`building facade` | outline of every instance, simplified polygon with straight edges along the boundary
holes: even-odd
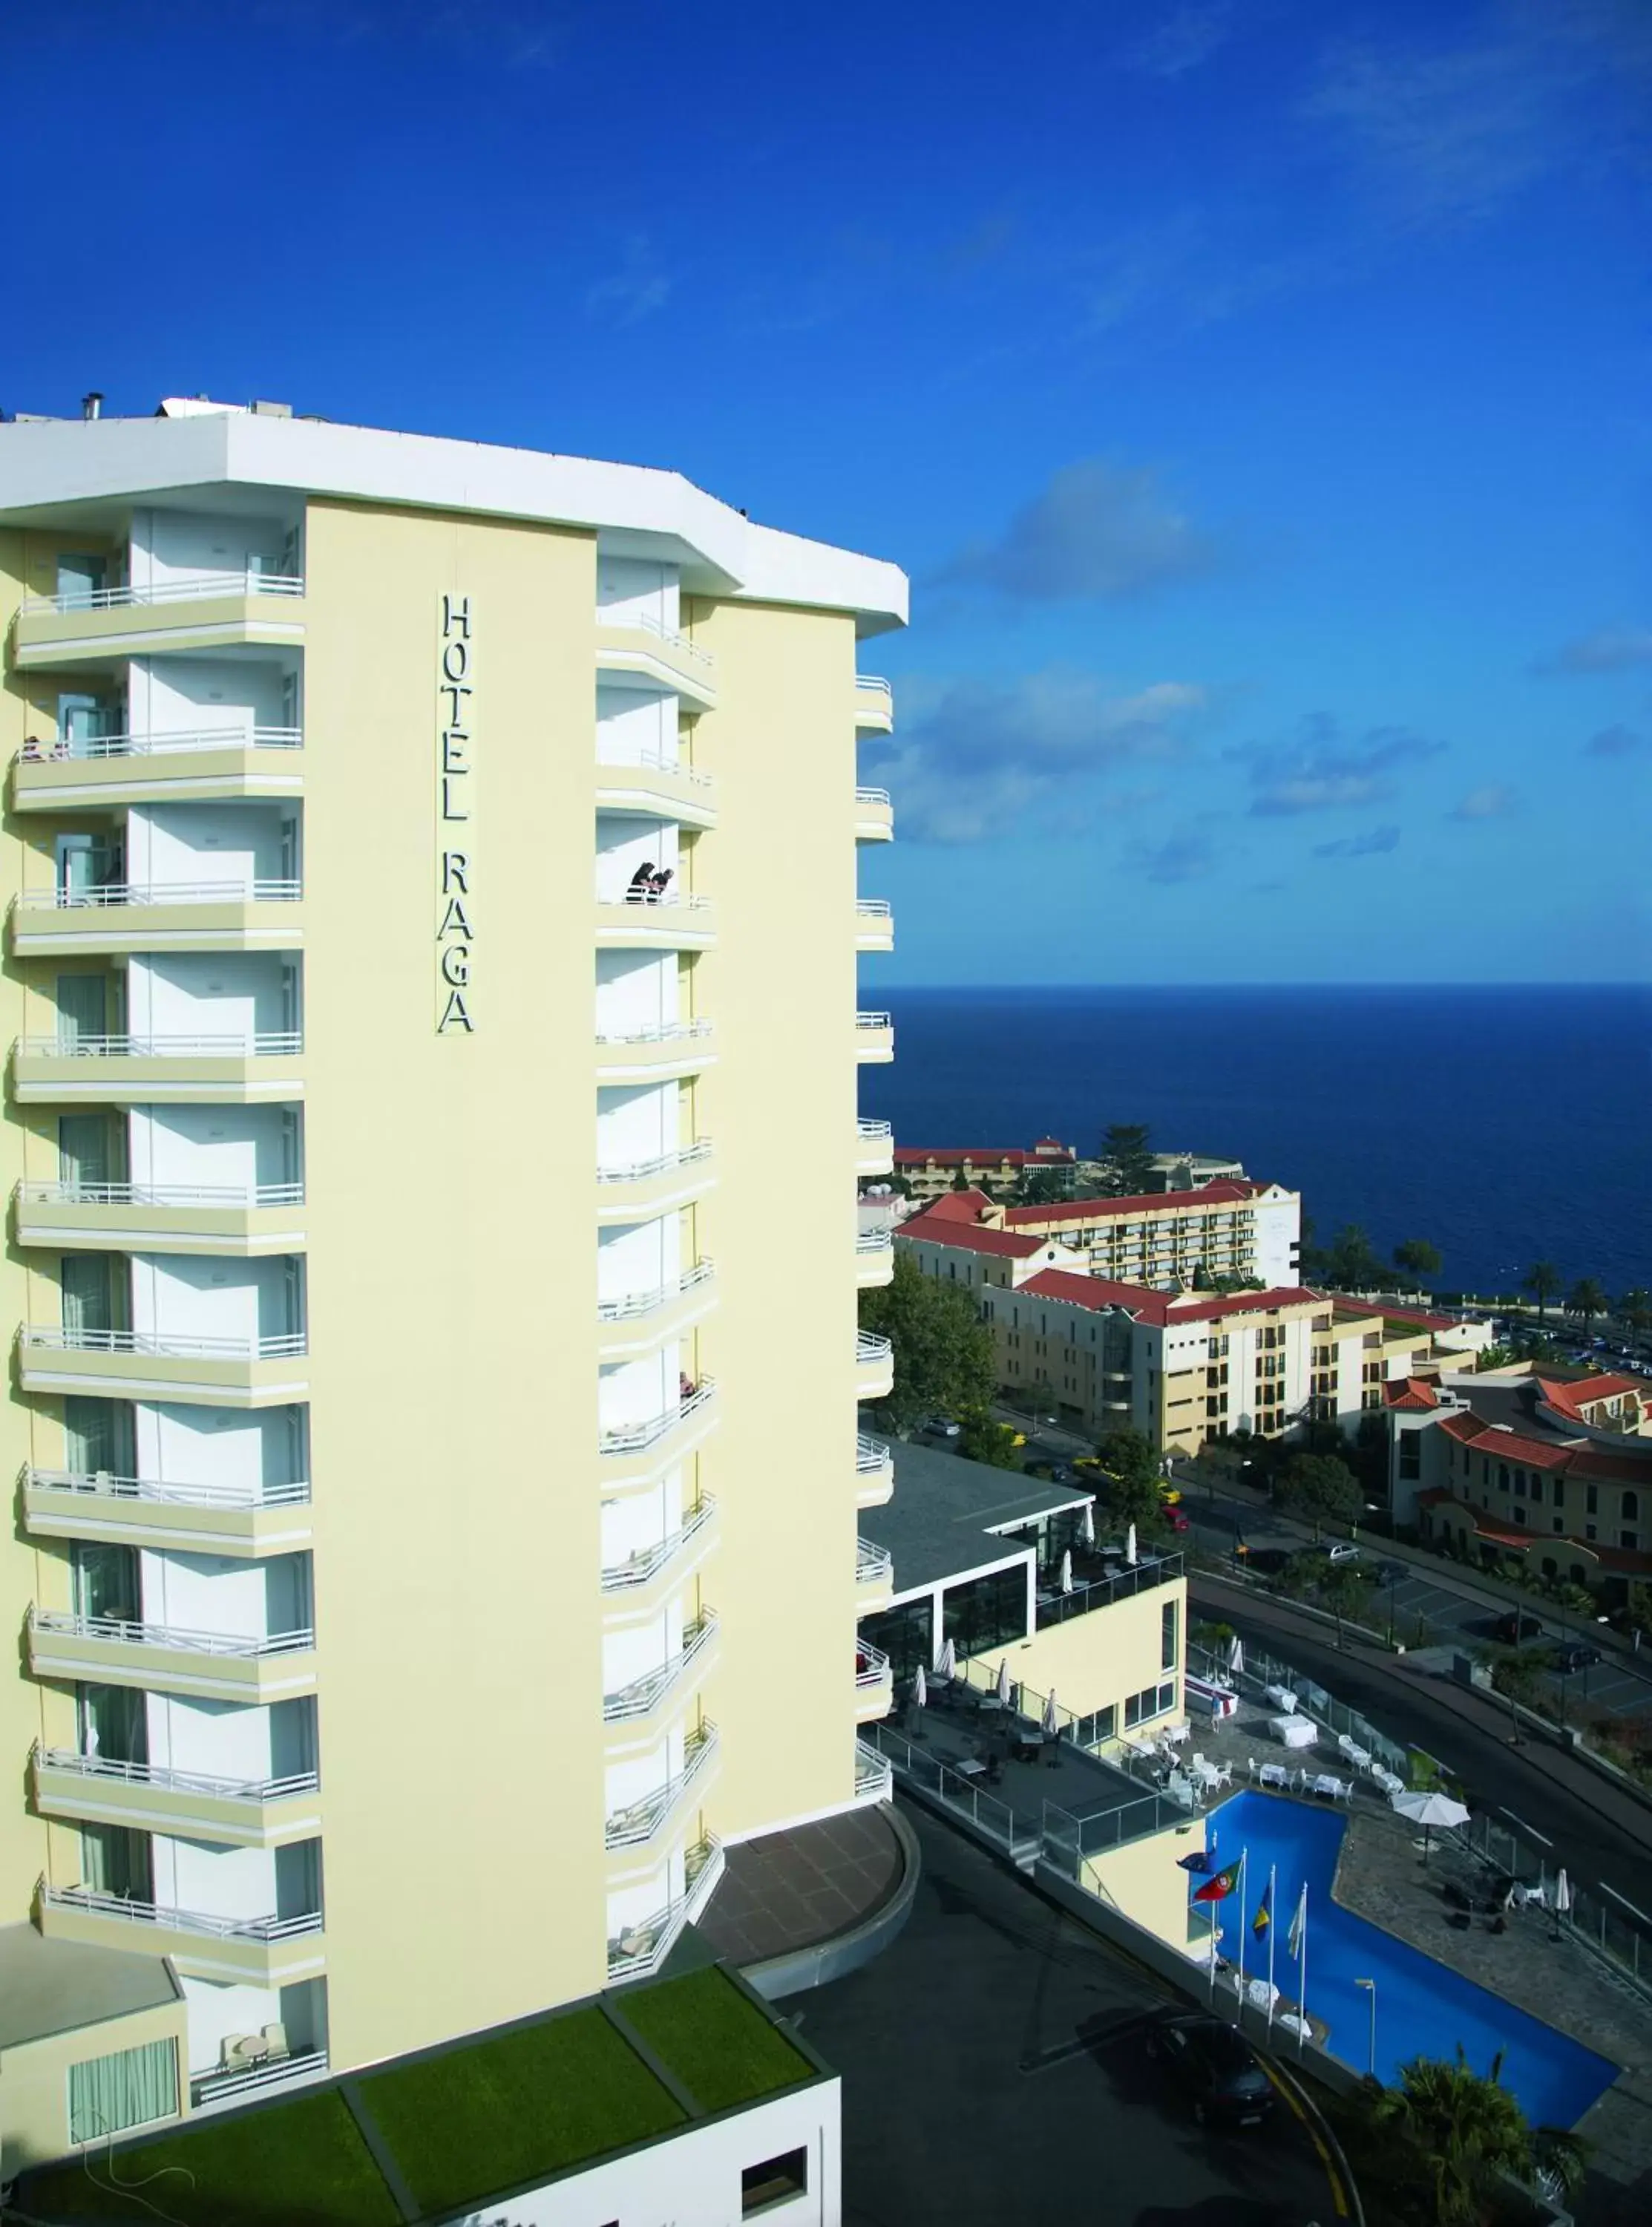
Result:
[[[1002,1209],[1002,1227],[1019,1233],[1053,1235],[1084,1256],[1092,1273],[1160,1288],[1234,1279],[1274,1287],[1297,1281],[1300,1244],[1301,1196],[1279,1185],[1220,1178],[1196,1189]]]
[[[954,1189],[960,1175],[966,1184],[990,1184],[1000,1189],[1013,1189],[1026,1173],[1046,1169],[1069,1175],[1077,1165],[1075,1150],[1051,1138],[1040,1138],[1030,1149],[996,1147],[932,1148],[896,1146],[893,1158],[894,1171],[909,1186],[911,1196],[922,1203],[934,1199]]]
[[[888,1388],[888,1349],[856,1335],[855,1292],[890,1260],[857,1228],[857,1178],[889,1169],[888,1131],[856,1119],[856,1065],[890,1049],[856,1014],[856,952],[890,948],[889,906],[857,890],[856,848],[891,833],[888,797],[855,787],[856,732],[889,728],[889,688],[857,673],[857,640],[904,622],[906,582],[893,566],[756,526],[673,475],[201,405],[166,405],[154,419],[12,423],[0,429],[0,742],[10,771],[7,1133],[16,1223],[6,1268],[18,1362],[3,1415],[22,1516],[3,1560],[22,1662],[0,1688],[0,1744],[21,1793],[0,1809],[0,1918],[109,1958],[169,1959],[183,1994],[180,2105],[435,2044],[653,1970],[717,1880],[721,1845],[864,1799],[856,1733],[883,1691],[857,1667],[857,1507],[888,1490],[887,1464],[856,1434],[856,1402]],[[775,1307],[770,1200],[783,1190],[798,1278]],[[513,1120],[533,1165],[506,1173],[494,1148]]]

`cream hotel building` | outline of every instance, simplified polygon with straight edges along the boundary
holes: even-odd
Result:
[[[888,1560],[858,1541],[857,1512],[891,1490],[887,1451],[857,1433],[857,1403],[889,1388],[888,1348],[856,1332],[856,1288],[892,1271],[887,1234],[858,1230],[856,1177],[889,1170],[888,1134],[856,1119],[857,1062],[891,1055],[888,1026],[856,1012],[856,951],[890,948],[889,907],[858,893],[856,846],[891,834],[888,797],[856,788],[856,731],[890,725],[888,686],[857,673],[857,642],[905,622],[907,582],[893,565],[761,526],[670,473],[304,420],[276,405],[169,402],[150,419],[99,416],[0,425],[0,737],[7,786],[7,1311],[15,1336],[5,1456],[17,1481],[0,1610],[16,1650],[0,1691],[0,2103],[14,2146],[51,2148],[141,2102],[185,2111],[428,2045],[655,1970],[715,1886],[728,1844],[884,1797],[888,1771],[857,1736],[890,1702],[888,1668],[855,1625],[887,1593]]]

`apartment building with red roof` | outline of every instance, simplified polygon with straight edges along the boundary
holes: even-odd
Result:
[[[909,1185],[913,1197],[925,1203],[949,1190],[960,1173],[970,1184],[987,1183],[1004,1189],[1015,1186],[1024,1171],[1043,1168],[1070,1171],[1077,1166],[1076,1149],[1049,1136],[1037,1139],[1031,1147],[913,1147],[896,1145],[894,1151],[894,1171]]]

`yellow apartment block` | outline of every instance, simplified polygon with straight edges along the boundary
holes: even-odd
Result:
[[[857,1126],[856,1067],[890,1045],[856,1018],[856,951],[890,945],[888,907],[857,889],[857,845],[892,833],[887,797],[856,789],[856,734],[892,724],[888,685],[857,672],[857,642],[904,623],[907,584],[894,566],[756,525],[671,473],[302,420],[271,407],[165,403],[153,418],[25,422],[0,427],[0,749],[7,761],[6,1124],[13,1222],[3,1274],[17,1354],[3,1426],[20,1495],[0,1583],[17,1667],[0,1686],[0,1969],[29,1981],[0,2018],[6,2162],[429,2045],[654,1971],[716,1886],[726,1844],[877,1798],[858,1732],[877,1704],[852,1645],[867,1585],[857,1509],[888,1489],[883,1452],[857,1436],[856,1403],[888,1370],[856,1336],[856,1289],[888,1271],[858,1240],[857,1177],[882,1148]],[[785,1193],[788,1273],[777,1306],[772,1201]]]

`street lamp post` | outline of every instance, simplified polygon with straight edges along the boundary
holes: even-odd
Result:
[[[1374,1977],[1363,1977],[1354,1980],[1355,1987],[1368,1992],[1369,2000],[1369,2030],[1368,2069],[1370,2077],[1375,2079],[1376,2045],[1377,1987]]]

